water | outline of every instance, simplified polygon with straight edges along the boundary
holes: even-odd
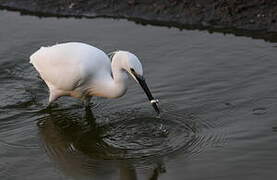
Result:
[[[129,21],[107,19],[41,18],[30,16],[21,16],[15,12],[0,11],[0,123],[0,180],[31,179],[41,180],[80,179],[157,179],[162,180],[205,179],[275,179],[277,164],[276,150],[277,146],[277,77],[276,44],[250,38],[193,30],[180,30],[172,28],[139,25]],[[117,49],[128,50],[138,55],[143,63],[146,80],[153,94],[160,99],[162,112],[161,116],[157,117],[141,88],[133,81],[129,80],[129,90],[125,96],[116,100],[93,98],[92,111],[86,111],[78,100],[67,97],[59,99],[51,111],[42,111],[47,102],[48,90],[28,61],[28,56],[40,47],[66,41],[80,41],[89,43],[107,52]],[[159,130],[160,125],[167,128],[166,134]]]

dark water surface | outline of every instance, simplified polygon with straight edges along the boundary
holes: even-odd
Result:
[[[106,180],[113,179],[181,180],[250,179],[276,179],[277,161],[277,53],[276,44],[254,39],[201,31],[181,31],[171,28],[138,25],[124,20],[98,19],[89,19],[41,18],[29,16],[22,16],[14,12],[0,11],[0,159],[0,180],[25,180],[96,179]],[[142,61],[146,78],[154,95],[160,99],[162,112],[160,118],[156,116],[144,93],[134,81],[130,80],[128,93],[120,99],[112,100],[101,98],[93,98],[92,111],[85,111],[80,101],[67,97],[59,99],[51,111],[41,111],[47,103],[48,90],[28,61],[28,56],[40,47],[67,41],[77,41],[86,42],[109,52],[118,49],[127,50],[136,54]],[[168,134],[162,133],[158,128],[162,125],[167,128]]]

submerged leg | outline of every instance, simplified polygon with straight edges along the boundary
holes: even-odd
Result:
[[[96,118],[95,118],[93,113],[90,107],[91,106],[86,106],[85,109],[85,116],[84,118],[87,123],[90,127],[90,128],[97,129],[97,127]]]
[[[53,98],[54,97],[50,95],[49,98],[48,103],[46,109],[51,109],[52,106],[53,108],[53,102],[59,97]]]
[[[86,96],[83,101],[84,105],[86,109],[89,108],[90,108],[90,104],[91,96]]]
[[[51,111],[51,110],[53,107],[53,103],[58,97],[54,95],[54,94],[50,92],[49,97],[48,103],[45,108],[42,109],[41,112],[47,112]]]

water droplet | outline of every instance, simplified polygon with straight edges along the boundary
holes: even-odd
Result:
[[[160,124],[159,128],[160,134],[161,136],[166,137],[168,136],[169,132],[165,125],[164,124]]]

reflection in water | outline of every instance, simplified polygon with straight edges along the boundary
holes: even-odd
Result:
[[[95,122],[96,120],[90,109],[87,109],[84,117],[80,119],[74,116],[59,112],[51,112],[50,115],[40,120],[38,124],[45,149],[50,158],[54,160],[64,172],[66,174],[75,178],[87,179],[91,178],[96,179],[113,179],[116,177],[123,180],[147,179],[151,180],[158,179],[160,173],[166,172],[161,157],[148,159],[146,158],[139,159],[125,158],[125,154],[128,158],[128,149],[122,149],[112,146],[105,141],[108,137],[109,126],[105,125],[101,126]],[[141,168],[136,169],[138,163],[142,163]],[[151,159],[151,163],[147,160]]]

